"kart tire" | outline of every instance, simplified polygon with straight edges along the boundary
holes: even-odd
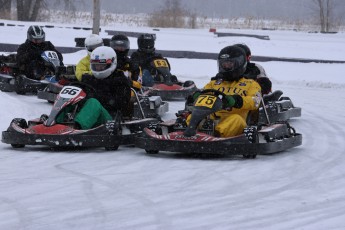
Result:
[[[118,150],[119,146],[120,145],[115,145],[117,146],[105,147],[106,152],[107,151],[114,151]]]
[[[254,126],[249,126],[244,129],[244,131],[245,135],[251,143],[259,143],[259,140],[257,128]],[[258,154],[243,154],[243,157],[246,159],[255,159],[257,155]]]
[[[243,158],[248,159],[255,159],[257,155],[255,154],[256,155],[247,154],[243,154]]]
[[[18,125],[19,127],[24,128],[28,128],[28,125],[26,120],[22,118],[15,118],[10,122],[13,123],[14,123]],[[22,148],[26,146],[23,144],[11,144],[12,148]],[[10,128],[7,130],[10,131]]]
[[[191,81],[189,80],[183,83],[183,87],[188,87],[196,83],[193,82],[195,81]]]
[[[26,92],[20,89],[15,89],[15,92],[19,95],[25,95],[26,93]]]
[[[159,150],[149,150],[145,149],[146,153],[151,155],[152,154],[158,154],[159,152]]]
[[[25,89],[24,91],[22,84],[23,86],[23,77],[24,76],[20,75],[16,77],[15,80],[15,92],[19,95],[25,95],[26,93]]]
[[[22,118],[15,118],[10,122],[13,123],[14,123],[18,125],[19,127],[24,128],[28,128],[28,125],[26,120]]]
[[[12,148],[23,148],[26,146],[23,144],[11,144]]]

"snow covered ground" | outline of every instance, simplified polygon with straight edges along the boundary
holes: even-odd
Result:
[[[52,151],[45,147],[34,146],[21,149],[14,149],[0,142],[0,229],[50,230],[73,229],[83,230],[138,229],[150,230],[155,229],[173,230],[180,229],[275,229],[301,229],[305,230],[326,229],[345,229],[345,132],[343,128],[345,121],[345,64],[292,63],[282,62],[261,62],[273,82],[273,88],[283,90],[285,96],[289,96],[297,107],[302,107],[302,117],[294,119],[290,122],[299,133],[303,133],[303,145],[278,154],[259,156],[254,160],[245,160],[239,157],[220,159],[195,159],[182,154],[164,153],[149,157],[142,149],[121,146],[117,152],[105,152],[102,148],[73,151]],[[156,48],[164,50],[191,50],[217,53],[223,47],[236,43],[245,43],[251,47],[253,55],[334,60],[345,60],[345,34],[311,34],[302,32],[276,31],[225,30],[229,32],[269,35],[271,40],[242,37],[216,37],[207,30],[163,29],[154,32],[151,28],[130,28],[118,26],[117,30],[157,33]],[[13,93],[0,92],[0,130],[6,130],[13,117],[32,119],[49,112],[51,105],[33,96],[20,96]],[[200,88],[217,72],[217,65],[215,60],[171,59],[172,71],[180,80],[194,80]],[[86,37],[91,31],[55,27],[45,28],[47,39],[57,46],[75,46],[74,37]],[[0,26],[0,43],[18,44],[25,41],[28,22],[22,26]],[[74,64],[85,55],[85,50],[64,55],[65,63]],[[183,101],[170,102],[170,111],[163,118],[175,118],[174,113],[183,108]],[[135,38],[130,38],[132,49],[137,47]],[[111,37],[102,31],[101,36],[105,38]]]

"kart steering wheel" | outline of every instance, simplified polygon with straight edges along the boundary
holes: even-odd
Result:
[[[221,100],[222,100],[223,104],[227,102],[225,99],[227,95],[225,93],[215,89],[203,89],[205,90],[200,91],[200,95],[205,94],[207,95],[208,93],[212,93],[213,95],[217,97]]]

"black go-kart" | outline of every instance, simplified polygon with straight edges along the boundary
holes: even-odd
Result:
[[[15,92],[19,94],[23,95],[28,93],[37,94],[37,91],[42,90],[47,86],[49,82],[55,82],[56,75],[63,71],[65,67],[60,65],[60,61],[58,56],[55,51],[44,51],[41,55],[44,65],[44,74],[36,79],[31,79],[20,73],[19,69],[15,61],[15,54],[12,62],[6,62],[6,58],[3,57],[4,61],[1,61],[0,76],[0,90],[6,92]]]
[[[147,87],[149,86],[142,86],[144,94],[152,96],[160,96],[164,100],[176,100],[185,99],[189,95],[196,91],[197,89],[196,85],[193,81],[189,80],[184,82],[178,80],[176,76],[172,75],[170,71],[169,65],[165,59],[159,58],[155,58],[157,59],[152,60],[150,64],[155,69],[157,73],[154,77],[154,82],[153,86]]]
[[[174,152],[180,152],[189,154],[216,155],[224,156],[241,155],[246,158],[254,158],[260,154],[270,154],[282,151],[298,146],[302,144],[302,135],[296,132],[294,128],[287,121],[271,122],[267,119],[263,122],[257,119],[259,111],[251,111],[247,122],[248,126],[243,130],[243,134],[232,137],[219,137],[215,131],[216,121],[210,118],[211,114],[224,109],[225,94],[216,90],[204,90],[198,98],[194,102],[192,110],[180,111],[177,115],[177,119],[163,122],[155,126],[145,128],[142,134],[135,142],[136,146],[143,149],[149,154],[156,154],[161,151]],[[185,122],[189,113],[191,117],[189,125]],[[269,118],[269,114],[265,112],[265,117]],[[262,106],[264,111],[266,107]]]

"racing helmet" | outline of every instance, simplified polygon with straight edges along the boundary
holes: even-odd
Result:
[[[86,49],[89,55],[91,55],[91,52],[96,48],[104,45],[103,40],[99,35],[95,34],[91,34],[86,38],[84,42],[85,46]]]
[[[27,39],[33,43],[38,44],[43,43],[45,40],[45,33],[41,27],[36,25],[35,25],[28,27],[27,35]]]
[[[104,46],[100,46],[93,50],[90,56],[90,66],[93,76],[98,79],[102,79],[106,78],[112,74],[115,70],[117,65],[117,57],[115,51],[110,47]]]
[[[240,44],[235,44],[235,46],[237,46],[241,48],[245,51],[248,63],[250,61],[251,57],[251,51],[249,47],[245,44],[243,43],[238,43]]]
[[[127,36],[123,35],[119,34],[121,35],[114,35],[111,39],[110,43],[110,47],[112,47],[115,51],[118,57],[119,56],[128,56],[128,54],[130,47],[130,42]]]
[[[147,53],[153,53],[155,50],[155,35],[151,34],[141,34],[138,38],[137,40],[139,52],[140,51]]]
[[[239,80],[245,71],[247,66],[247,61],[245,51],[241,48],[237,46],[227,46],[221,50],[218,56],[218,61],[217,59],[219,73],[223,74],[223,79],[226,81],[234,81]]]

